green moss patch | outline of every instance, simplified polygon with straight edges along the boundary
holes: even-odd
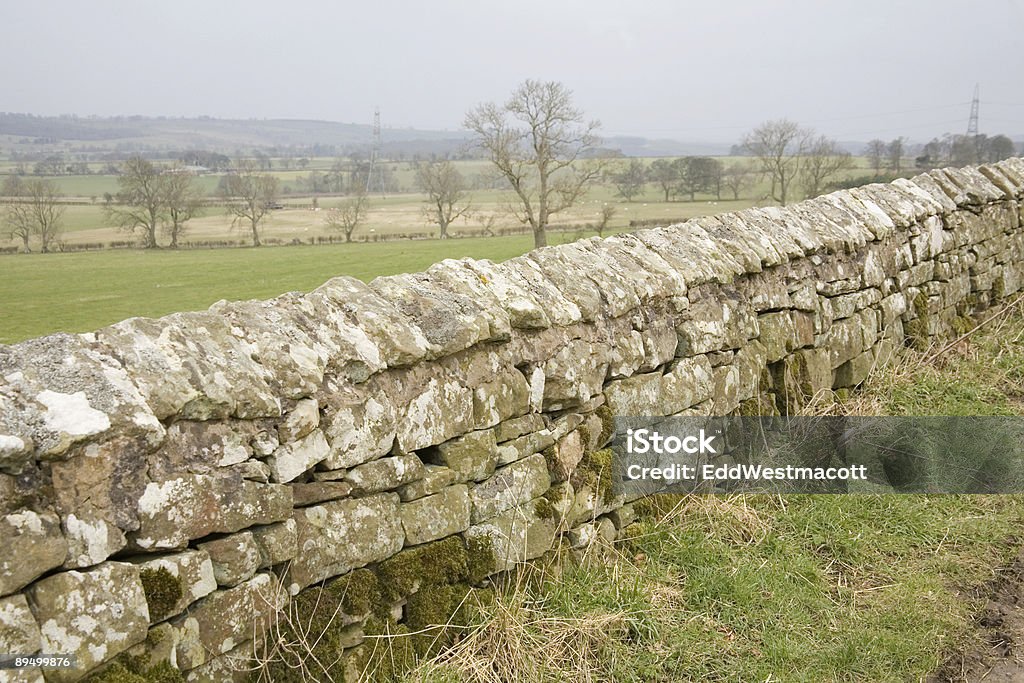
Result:
[[[584,454],[570,480],[577,491],[588,485],[605,503],[610,502],[614,497],[612,485],[612,464],[613,452],[611,448],[607,448]]]
[[[167,662],[161,662],[152,666],[146,658],[127,655],[121,655],[99,672],[91,675],[84,679],[85,683],[184,683],[185,679],[182,673]]]
[[[467,551],[460,538],[453,536],[443,540],[406,550],[380,563],[376,570],[382,595],[386,602],[394,602],[415,592],[426,586],[455,583],[466,580],[469,574],[469,559]]]
[[[148,606],[151,623],[155,623],[172,613],[183,595],[183,590],[180,579],[176,577],[165,567],[145,567],[140,572],[140,578]]]

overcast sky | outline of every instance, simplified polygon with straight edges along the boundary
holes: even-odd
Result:
[[[981,132],[1024,134],[1024,0],[950,0],[736,1],[703,2],[636,0],[395,1],[226,0],[5,2],[0,25],[0,110],[40,114],[208,116],[227,118],[308,118],[369,124],[378,105],[384,127],[460,128],[465,111],[480,101],[501,100],[523,79],[560,80],[574,91],[578,106],[602,121],[604,134],[633,134],[693,141],[732,141],[762,120],[786,116],[840,139],[852,140],[903,135],[919,140],[946,132],[965,132],[974,83],[981,84]]]

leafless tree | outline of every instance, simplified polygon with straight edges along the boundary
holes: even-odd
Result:
[[[648,176],[651,181],[658,185],[664,196],[664,201],[669,202],[670,194],[675,191],[680,178],[679,166],[673,160],[661,158],[653,161],[648,171]]]
[[[865,150],[865,155],[871,168],[873,169],[875,176],[880,175],[885,160],[887,156],[887,146],[885,142],[880,139],[874,139],[867,143]]]
[[[801,173],[802,184],[807,197],[814,197],[823,193],[826,184],[837,177],[842,171],[853,167],[852,159],[849,153],[841,149],[836,141],[822,135],[813,139],[808,143],[805,157],[802,162]]]
[[[613,205],[607,204],[602,207],[600,215],[600,219],[596,226],[599,237],[603,237],[604,231],[608,228],[608,224],[617,213],[617,208]]]
[[[10,198],[5,214],[5,221],[9,227],[11,239],[20,239],[23,243],[25,252],[30,252],[30,238],[37,235],[40,240],[40,250],[44,253],[48,252],[53,241],[61,229],[61,220],[66,208],[60,203],[57,186],[49,180],[33,179],[20,184],[20,192],[17,196]]]
[[[427,220],[439,226],[441,240],[448,237],[447,231],[450,224],[468,213],[470,209],[464,178],[453,163],[447,160],[440,161],[423,161],[415,164],[415,177],[417,185],[427,196],[427,207],[423,210]]]
[[[736,162],[726,167],[722,175],[722,182],[723,186],[732,192],[734,200],[739,200],[741,193],[753,186],[756,172],[749,163],[741,162]]]
[[[229,212],[234,216],[233,225],[247,222],[251,231],[252,245],[257,248],[261,243],[259,231],[262,223],[276,201],[278,193],[278,179],[272,175],[261,173],[256,162],[249,160],[240,160],[225,179],[223,193],[227,202]]]
[[[166,218],[166,206],[164,200],[164,189],[165,181],[160,170],[151,162],[139,156],[133,156],[124,163],[123,169],[117,180],[120,189],[115,198],[116,202],[109,202],[106,206],[107,217],[124,230],[130,232],[141,232],[143,248],[158,248],[157,233],[160,222]]]
[[[202,206],[203,193],[193,184],[191,174],[180,169],[171,169],[164,179],[164,199],[167,215],[167,219],[164,224],[164,232],[169,238],[169,248],[177,248],[179,238],[184,234],[186,223],[198,213]]]
[[[904,141],[902,137],[898,137],[890,142],[886,147],[886,155],[887,167],[895,174],[899,174],[901,170],[904,151]]]
[[[743,138],[742,145],[749,154],[758,160],[761,173],[769,178],[771,198],[784,206],[791,197],[791,184],[799,177],[801,166],[812,132],[787,119],[781,119],[765,122]]]
[[[346,242],[351,242],[353,233],[364,222],[369,206],[365,188],[354,190],[355,194],[346,199],[336,208],[329,211],[326,220],[326,226],[329,230],[344,233]]]
[[[531,226],[536,247],[547,246],[547,229],[551,216],[572,206],[584,195],[589,185],[601,175],[603,163],[585,163],[580,160],[594,150],[599,141],[595,133],[600,124],[596,121],[584,122],[584,113],[572,104],[572,92],[561,83],[528,80],[517,87],[505,104],[484,103],[467,113],[464,126],[475,134],[478,144],[509,183],[516,196],[515,215],[522,222]]]

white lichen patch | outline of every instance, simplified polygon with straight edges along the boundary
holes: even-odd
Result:
[[[100,433],[110,428],[111,424],[108,415],[91,407],[85,393],[81,391],[70,394],[65,394],[48,390],[44,390],[37,395],[37,400],[48,409],[43,415],[46,425],[55,431],[64,433],[74,437],[86,437]]]

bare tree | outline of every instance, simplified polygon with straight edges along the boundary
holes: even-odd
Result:
[[[887,167],[895,174],[900,174],[902,165],[902,159],[904,152],[904,141],[902,137],[898,137],[890,142],[886,147],[886,153]]]
[[[61,229],[61,221],[66,207],[60,204],[57,186],[49,180],[35,179],[20,183],[20,194],[10,199],[5,214],[5,221],[9,227],[11,238],[21,239],[26,252],[30,251],[30,237],[34,235],[39,237],[41,246],[40,250],[44,253],[48,252],[53,241]]]
[[[583,112],[572,105],[572,92],[561,83],[528,80],[517,87],[506,104],[484,103],[467,113],[464,126],[475,134],[478,144],[509,183],[518,200],[513,212],[520,221],[531,226],[536,247],[547,246],[547,229],[551,216],[572,206],[584,195],[589,185],[601,175],[603,163],[577,163],[597,146],[598,121],[584,122]]]
[[[370,205],[364,188],[354,189],[355,194],[344,200],[339,206],[328,213],[326,220],[326,226],[329,230],[344,233],[346,242],[351,242],[353,233],[364,221]]]
[[[879,139],[874,139],[867,143],[865,150],[865,155],[871,168],[873,169],[875,176],[879,176],[885,160],[887,156],[887,146],[885,142]]]
[[[167,215],[167,219],[164,225],[164,232],[170,239],[169,248],[177,248],[179,239],[184,233],[186,223],[198,213],[202,205],[202,192],[193,184],[191,174],[181,169],[171,169],[164,178],[164,199]]]
[[[987,150],[987,160],[990,162],[997,162],[1012,157],[1016,152],[1015,146],[1012,140],[1004,134],[998,134],[988,140]]]
[[[670,193],[674,192],[679,181],[679,168],[673,160],[661,158],[652,162],[648,172],[648,176],[652,182],[658,185],[664,196],[664,202],[670,201]]]
[[[251,160],[241,160],[225,179],[223,192],[228,205],[228,210],[234,217],[232,225],[247,222],[251,231],[252,245],[256,247],[261,246],[259,231],[262,223],[276,201],[278,192],[278,179],[271,175],[260,172],[257,163]]]
[[[734,200],[739,200],[740,194],[754,185],[754,179],[755,171],[749,163],[743,162],[737,162],[729,165],[723,172],[722,181],[723,186],[732,192]]]
[[[441,239],[448,238],[447,230],[450,224],[467,213],[470,209],[464,178],[452,162],[447,160],[440,161],[420,162],[415,164],[415,177],[417,185],[427,196],[428,206],[423,210],[427,220],[438,225]]]
[[[742,144],[746,151],[758,160],[761,173],[770,179],[770,197],[782,205],[789,201],[792,182],[800,176],[800,169],[811,131],[785,119],[766,122],[744,137]]]
[[[619,195],[629,202],[635,197],[643,193],[647,178],[646,168],[642,160],[635,159],[611,174],[611,180]]]
[[[116,202],[111,202],[106,205],[106,211],[109,219],[116,223],[121,229],[132,233],[141,232],[143,247],[149,249],[159,247],[157,240],[157,231],[161,222],[166,216],[166,209],[164,201],[164,189],[165,181],[159,168],[149,161],[139,156],[133,156],[124,163],[123,169],[117,180],[120,189],[115,198]]]
[[[823,193],[826,183],[838,176],[841,171],[852,168],[853,164],[852,159],[849,153],[841,149],[836,141],[823,135],[815,138],[808,143],[805,158],[802,163],[801,174],[802,183],[806,197],[814,197]]]
[[[603,237],[604,231],[608,228],[608,224],[617,213],[617,208],[613,205],[607,204],[602,207],[600,215],[600,219],[596,226],[599,237]]]

